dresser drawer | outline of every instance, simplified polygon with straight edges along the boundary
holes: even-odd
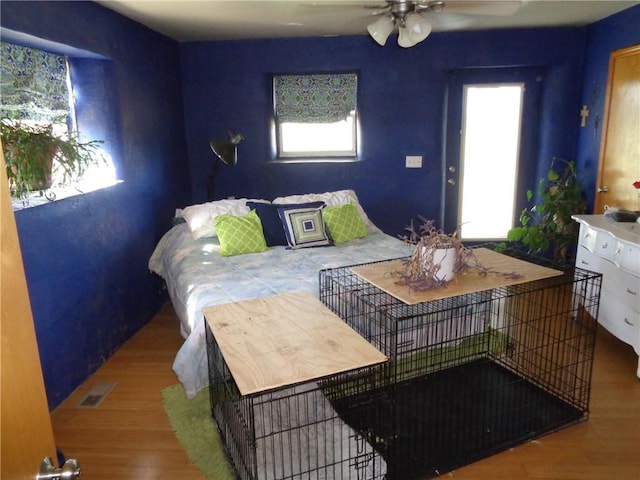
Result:
[[[598,256],[585,246],[584,245],[580,245],[577,250],[576,259],[576,267],[595,272],[600,273],[604,273],[603,271],[605,268],[606,260],[604,260]]]
[[[604,292],[601,297],[598,319],[599,323],[604,326],[607,330],[621,340],[633,346],[636,353],[640,354],[640,313],[629,306],[622,304],[613,296],[606,292]]]
[[[613,260],[621,269],[640,277],[640,246],[626,243],[618,241],[613,256]],[[640,280],[638,280],[639,284]]]
[[[595,249],[596,242],[597,230],[581,224],[580,230],[579,239],[578,245],[583,247],[593,252]]]
[[[636,315],[640,316],[640,288],[640,279],[625,272],[618,271],[616,276],[614,278],[610,275],[603,276],[603,288],[610,294],[617,299],[620,303],[629,307],[636,311]]]
[[[612,259],[616,251],[617,244],[617,240],[607,232],[597,231],[594,249],[592,251],[597,255],[608,259]]]
[[[622,303],[637,311],[640,311],[640,278],[621,270],[611,261],[603,259],[592,253],[583,247],[579,247],[576,259],[576,266],[583,269],[603,274],[602,287],[603,292],[606,291],[615,298],[617,302]]]

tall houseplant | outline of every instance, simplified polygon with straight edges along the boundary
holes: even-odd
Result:
[[[539,180],[536,198],[532,190],[526,191],[527,199],[530,205],[523,209],[519,218],[521,225],[512,229],[508,233],[508,240],[521,245],[532,255],[545,257],[558,265],[565,265],[573,262],[579,229],[579,225],[571,219],[572,215],[585,213],[587,206],[578,177],[574,162],[554,157],[545,178]]]
[[[1,120],[0,125],[0,133],[6,165],[6,170],[12,195],[19,198],[23,198],[32,190],[45,190],[51,186],[53,160],[55,159],[63,172],[63,177],[67,179],[79,177],[93,160],[93,155],[101,141],[96,140],[84,142],[79,139],[77,133],[71,133],[61,136],[54,133],[53,124],[33,125],[13,120]]]

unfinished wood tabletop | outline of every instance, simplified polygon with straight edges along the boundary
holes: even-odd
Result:
[[[466,294],[519,284],[551,277],[562,275],[562,271],[548,268],[502,254],[486,248],[476,248],[474,252],[479,262],[490,271],[487,275],[481,276],[474,269],[464,274],[457,274],[453,280],[446,283],[441,287],[423,291],[410,290],[408,286],[398,283],[399,277],[393,273],[403,270],[402,260],[397,260],[359,266],[350,268],[355,274],[406,304],[411,305]]]
[[[384,362],[387,358],[330,311],[309,292],[293,292],[251,300],[224,304],[204,308],[203,313],[242,396],[316,379]]]

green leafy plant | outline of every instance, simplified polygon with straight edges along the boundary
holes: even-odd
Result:
[[[1,120],[0,125],[0,136],[2,143],[10,189],[14,197],[23,198],[32,190],[45,190],[51,186],[52,168],[54,158],[63,172],[63,177],[67,180],[82,175],[88,165],[94,161],[93,156],[98,145],[104,142],[97,140],[82,142],[77,133],[70,133],[62,137],[54,133],[53,124],[33,125],[13,120]]]
[[[571,219],[572,215],[585,213],[587,206],[577,174],[574,161],[554,158],[547,173],[546,178],[541,179],[538,184],[537,197],[534,198],[534,192],[529,189],[526,193],[529,206],[522,210],[519,219],[521,225],[510,230],[507,237],[508,241],[517,243],[525,248],[529,254],[544,257],[556,264],[563,265],[573,262],[579,229],[579,225]]]

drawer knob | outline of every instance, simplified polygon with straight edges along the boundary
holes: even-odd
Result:
[[[604,249],[608,248],[608,243],[606,242],[604,242],[601,246],[602,249]]]
[[[626,289],[627,293],[628,293],[632,295],[637,295],[637,292],[634,291],[628,288]]]
[[[626,318],[624,318],[624,322],[628,325],[630,326],[634,326],[634,324]]]

